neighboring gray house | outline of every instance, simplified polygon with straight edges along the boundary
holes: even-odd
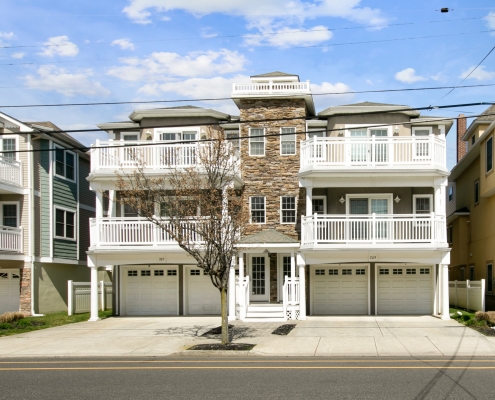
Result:
[[[65,310],[67,298],[67,280],[89,281],[89,270],[86,266],[86,251],[89,245],[89,219],[95,215],[95,196],[86,180],[90,168],[89,154],[78,149],[85,146],[50,122],[22,122],[0,112],[0,220],[0,312],[20,310],[34,314],[48,313]]]

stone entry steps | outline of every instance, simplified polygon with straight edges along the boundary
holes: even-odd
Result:
[[[286,317],[285,317],[282,304],[272,304],[254,303],[248,305],[245,321],[254,322],[279,322],[286,321]]]

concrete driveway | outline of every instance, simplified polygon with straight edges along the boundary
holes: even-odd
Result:
[[[282,323],[252,323],[234,322],[234,342],[257,344],[249,355],[288,356],[329,356],[350,357],[373,356],[495,356],[495,337],[486,337],[452,320],[445,321],[429,316],[404,316],[382,317],[362,316],[356,317],[310,317],[305,321],[300,321],[288,336],[279,336],[270,333]],[[0,357],[18,357],[137,356],[163,356],[173,354],[197,354],[202,352],[185,351],[187,347],[199,343],[218,342],[219,338],[214,336],[204,337],[204,333],[220,324],[220,317],[115,317],[96,322],[85,322],[0,338]],[[214,354],[246,355],[246,352],[234,352],[228,351]],[[210,356],[214,353],[204,352]]]

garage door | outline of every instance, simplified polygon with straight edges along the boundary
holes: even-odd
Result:
[[[203,270],[198,268],[186,268],[187,284],[187,312],[189,315],[220,314],[221,312],[220,293],[218,289],[214,287],[209,276],[203,274]]]
[[[152,266],[148,267],[129,267],[124,270],[125,288],[124,296],[125,298],[125,315],[178,315],[178,271],[176,266]]]
[[[368,270],[367,266],[347,266],[343,267],[321,266],[314,266],[313,271],[313,314],[318,315],[368,315]]]
[[[378,273],[377,308],[377,313],[382,315],[385,314],[433,314],[432,266],[377,266]]]
[[[15,311],[19,311],[20,307],[20,272],[17,268],[16,270],[0,270],[0,314],[6,312]]]

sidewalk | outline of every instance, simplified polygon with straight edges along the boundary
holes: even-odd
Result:
[[[214,351],[189,351],[185,349],[198,343],[218,343],[219,339],[200,335],[220,324],[220,317],[115,317],[96,322],[85,322],[0,338],[0,358],[23,357],[151,356],[182,355],[213,355],[321,356],[355,357],[370,356],[414,356],[418,357],[433,356],[495,356],[495,337],[487,337],[452,320],[445,321],[429,316],[396,316],[388,317],[361,316],[357,317],[310,317],[305,321],[287,321],[298,324],[288,336],[277,336],[270,333],[283,323],[252,323],[234,322],[234,342],[257,344],[250,352]]]

